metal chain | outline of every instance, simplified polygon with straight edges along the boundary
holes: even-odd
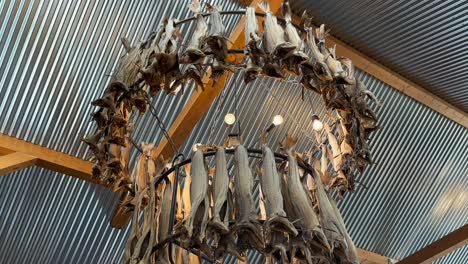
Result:
[[[152,104],[152,102],[149,102],[148,104],[150,108],[150,113],[157,119],[158,125],[162,131],[163,134],[166,139],[171,146],[171,147],[173,151],[176,155],[180,153],[178,153],[178,148],[171,138],[167,131],[165,124],[162,121],[159,117],[156,109]]]

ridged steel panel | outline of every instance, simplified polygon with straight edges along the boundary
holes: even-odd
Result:
[[[185,18],[193,15],[186,7],[188,0],[157,1],[59,1],[0,1],[0,132],[82,158],[90,158],[86,147],[79,139],[94,129],[89,113],[93,110],[89,102],[100,96],[120,56],[124,54],[119,38],[128,36],[133,44],[144,38],[157,27],[164,17]],[[110,228],[110,219],[119,196],[104,188],[38,168],[32,168],[9,175],[0,177],[0,263],[120,263],[128,231]],[[192,89],[185,89],[186,93],[175,96],[158,95],[153,102],[163,122],[169,127],[190,96]],[[148,113],[140,118],[134,137],[135,141],[157,142],[163,137],[154,118]],[[215,0],[210,2],[230,10],[241,8],[238,1]],[[185,24],[181,29],[185,43],[190,37],[195,24]],[[224,20],[229,34],[240,17],[226,16]]]
[[[468,14],[468,2],[464,0],[413,0],[403,1],[367,0],[350,0],[346,1],[332,0],[290,0],[294,13],[301,14],[305,9],[312,15],[316,23],[324,23],[331,28],[331,34],[349,44],[353,47],[418,84],[468,113],[468,94],[466,73],[468,69],[468,26],[467,22]]]
[[[119,195],[106,188],[36,167],[32,167],[0,178],[0,263],[110,263],[119,262],[125,243],[128,228],[121,230],[111,228],[109,224]]]
[[[396,259],[401,259],[406,256],[467,223],[468,217],[468,154],[468,132],[466,128],[448,119],[365,73],[358,71],[358,75],[384,104],[380,107],[375,107],[376,111],[381,120],[382,130],[371,136],[371,144],[376,164],[368,169],[362,176],[358,176],[357,190],[354,194],[346,196],[339,204],[349,231],[357,246]],[[307,151],[313,149],[313,143],[308,137],[312,131],[309,120],[312,114],[318,114],[322,119],[325,115],[321,98],[312,92],[306,91],[303,102],[300,87],[291,79],[284,81],[262,78],[247,86],[242,83],[242,74],[238,73],[227,82],[226,90],[215,101],[207,113],[194,129],[183,147],[184,155],[190,155],[190,147],[196,143],[206,143],[221,144],[229,132],[229,128],[222,124],[224,115],[229,112],[235,112],[236,100],[238,104],[236,116],[241,122],[244,145],[259,147],[258,138],[260,134],[271,122],[272,117],[280,113],[285,119],[284,124],[273,130],[269,140],[269,145],[279,152],[278,144],[288,133],[299,137],[298,151]],[[461,253],[457,252],[457,256],[466,256],[466,249]],[[212,134],[211,128],[214,124],[215,129]]]

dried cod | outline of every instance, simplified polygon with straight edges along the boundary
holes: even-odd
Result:
[[[194,13],[196,17],[196,26],[195,31],[192,37],[189,45],[187,49],[183,53],[181,57],[181,63],[188,64],[198,64],[202,63],[204,58],[205,58],[205,54],[202,50],[202,45],[205,38],[208,32],[208,26],[202,14],[200,2],[197,0],[192,0],[191,4],[188,5],[188,8]]]
[[[288,196],[292,204],[292,208],[295,217],[300,217],[302,218],[294,219],[300,227],[302,238],[306,244],[315,245],[323,248],[329,251],[330,247],[321,228],[316,214],[313,209],[305,189],[301,181],[296,155],[294,149],[297,139],[289,137],[287,137],[283,145],[288,156],[288,160],[289,168],[287,176],[287,188]]]
[[[304,51],[304,43],[302,39],[299,35],[295,27],[292,23],[292,19],[291,15],[292,13],[290,5],[288,0],[285,0],[282,5],[282,10],[283,16],[286,22],[285,31],[288,40],[292,45],[296,47],[296,48],[292,54],[285,58],[285,64],[288,70],[295,74],[300,74],[300,70],[299,65],[308,60],[308,56]]]
[[[261,228],[257,218],[253,196],[253,177],[252,172],[249,166],[247,150],[241,144],[235,147],[234,161],[235,165],[234,167],[235,173],[234,180],[235,188],[234,192],[235,198],[235,202],[236,222],[232,229],[237,235],[239,248],[242,250],[249,248],[254,248],[258,250],[263,250],[264,245]]]

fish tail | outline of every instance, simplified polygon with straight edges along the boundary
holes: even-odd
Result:
[[[192,12],[197,13],[195,14],[201,13],[201,6],[199,1],[197,0],[192,0],[192,1],[188,6],[188,7]]]
[[[268,0],[263,0],[262,2],[258,4],[259,8],[261,9],[266,13],[271,12],[270,9]]]
[[[289,2],[289,0],[285,0],[282,4],[281,6],[282,14],[286,22],[290,22],[292,21],[291,14],[291,10]]]

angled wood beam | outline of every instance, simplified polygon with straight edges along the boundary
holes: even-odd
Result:
[[[403,264],[417,264],[422,263],[427,264],[431,263],[437,259],[463,246],[468,244],[468,223],[462,227],[435,241],[430,244],[407,257],[396,263]]]
[[[195,126],[202,117],[208,110],[215,98],[217,97],[224,86],[227,79],[227,73],[223,74],[216,83],[211,80],[208,73],[203,79],[203,83],[208,83],[203,91],[195,90],[192,95],[171,126],[168,131],[169,136],[178,147],[184,142]],[[229,37],[228,48],[233,49],[240,49],[244,47],[244,35],[245,17],[242,17],[234,29]],[[131,214],[127,213],[121,208],[117,206],[111,221],[111,225],[115,228],[121,228],[126,225],[129,221]],[[171,146],[164,137],[156,149],[157,156],[162,155],[164,157],[171,157],[174,153]],[[282,1],[275,0],[270,2],[270,8],[274,13],[280,8]],[[254,0],[250,2],[250,6],[256,7],[262,0]],[[229,55],[228,60],[234,60],[238,57],[234,55]],[[124,195],[122,195],[121,200],[124,200]],[[258,21],[260,25],[262,20]]]
[[[35,164],[37,159],[36,157],[25,154],[23,153],[15,152],[13,153],[7,154],[3,156],[0,156],[0,176],[2,176],[13,172],[33,165]]]
[[[357,248],[357,251],[361,264],[387,264],[391,263],[391,262],[390,258],[386,257],[376,253],[359,248]]]
[[[93,164],[92,162],[86,161],[76,157],[63,153],[38,145],[19,139],[6,135],[0,133],[0,155],[5,155],[13,153],[19,153],[23,155],[32,156],[37,158],[34,165],[84,180],[96,184],[103,184],[92,177],[91,172]],[[23,156],[24,159],[27,156]]]
[[[443,99],[435,95],[422,87],[407,79],[376,61],[360,52],[334,37],[330,35],[327,39],[327,46],[331,46],[336,45],[336,54],[351,59],[356,67],[382,81],[410,97],[452,120],[468,128],[468,113],[452,105]],[[301,19],[297,16],[293,16],[293,21],[298,24]]]

